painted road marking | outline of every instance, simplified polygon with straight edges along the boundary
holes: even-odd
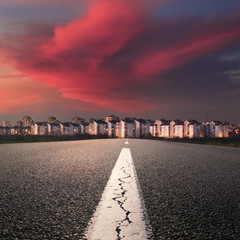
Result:
[[[123,148],[113,169],[109,180],[103,193],[102,198],[90,223],[85,235],[88,240],[118,240],[122,239],[131,240],[141,240],[152,239],[152,234],[151,229],[141,195],[141,191],[139,186],[130,148]]]
[[[129,144],[128,139],[126,139],[125,144]]]

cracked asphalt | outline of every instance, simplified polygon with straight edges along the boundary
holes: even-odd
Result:
[[[240,148],[235,148],[167,142],[148,140],[129,140],[129,144],[125,146],[125,140],[119,139],[107,139],[105,140],[96,140],[65,142],[10,144],[0,145],[0,239],[6,240],[17,239],[31,240],[36,239],[82,239],[85,229],[101,198],[104,189],[121,150],[124,147],[130,147],[149,218],[155,239],[233,239],[240,240]]]
[[[118,201],[117,202],[119,206],[125,213],[125,218],[120,222],[116,228],[117,236],[117,240],[121,240],[121,235],[120,237],[121,231],[122,223],[127,222],[127,226],[132,223],[130,219],[129,220],[129,215],[131,212],[129,210],[125,209],[124,205],[127,199],[127,197],[125,195],[127,191],[123,186],[125,184],[127,184],[128,183],[124,180],[130,178],[131,180],[131,175],[127,173],[124,169],[124,167],[121,168],[121,169],[126,175],[126,177],[119,178],[119,184],[118,184],[121,190],[121,194],[118,196],[113,198],[114,201]]]

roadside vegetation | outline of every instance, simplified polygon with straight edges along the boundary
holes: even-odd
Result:
[[[19,135],[1,135],[0,138],[0,144],[13,143],[19,143],[40,142],[65,141],[83,140],[100,139],[105,139],[109,138],[108,136],[100,135],[89,135],[84,135],[62,136],[50,136],[46,135],[42,136],[36,135],[25,135],[27,136]],[[177,142],[187,143],[200,144],[214,145],[223,146],[236,147],[240,147],[240,137],[224,138],[196,138],[192,139],[188,138],[173,138],[169,139],[156,137],[146,136],[140,138],[143,139],[149,139],[162,141]]]
[[[0,137],[0,144],[11,143],[19,143],[38,142],[43,142],[62,141],[66,141],[81,140],[100,139],[109,138],[106,136],[101,136],[83,135],[64,136],[50,136],[46,135],[42,136],[36,135],[25,135],[27,136],[19,135],[3,135],[1,136]]]

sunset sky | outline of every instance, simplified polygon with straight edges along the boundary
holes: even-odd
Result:
[[[19,119],[24,115],[30,115],[35,120],[43,120],[52,115],[64,121],[69,120],[74,116],[101,118],[109,114],[157,119],[161,118],[172,119],[178,118],[184,120],[191,118],[199,120],[223,120],[240,123],[240,0],[92,0],[9,0],[0,2],[0,121],[7,120],[13,121]]]

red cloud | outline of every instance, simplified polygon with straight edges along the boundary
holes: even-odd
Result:
[[[23,76],[13,74],[11,75],[0,76],[0,103],[1,101],[0,110],[1,114],[25,113],[25,114],[29,113],[42,114],[48,112],[52,112],[55,114],[61,114],[65,112],[71,112],[72,109],[76,109],[87,112],[96,111],[97,109],[95,106],[91,105],[71,99],[63,99],[60,94],[56,89],[47,87],[44,83],[36,82]]]
[[[237,38],[240,39],[240,31],[239,26],[240,18],[238,17],[235,21],[239,24],[229,25],[232,23],[232,19],[223,23],[222,28],[218,29],[211,29],[212,25],[208,25],[210,29],[204,29],[204,32],[196,33],[192,36],[179,42],[175,42],[174,46],[170,46],[163,50],[154,51],[154,53],[147,53],[143,55],[139,58],[133,63],[132,74],[137,76],[148,75],[155,75],[159,74],[163,71],[176,67],[186,62],[191,60],[202,56],[208,53],[213,53],[220,50],[232,45],[233,41],[235,43]],[[220,21],[218,24],[222,24]]]
[[[64,52],[73,51],[74,48],[81,54],[83,58],[87,56],[91,58],[96,57],[96,62],[101,62],[101,57],[111,55],[123,48],[126,43],[142,30],[143,26],[143,17],[142,12],[137,3],[137,1],[125,1],[127,0],[117,1],[102,0],[100,1],[95,1],[86,16],[62,27],[57,27],[54,32],[54,36],[50,44],[49,44],[44,48],[44,52],[48,55],[55,56]]]

